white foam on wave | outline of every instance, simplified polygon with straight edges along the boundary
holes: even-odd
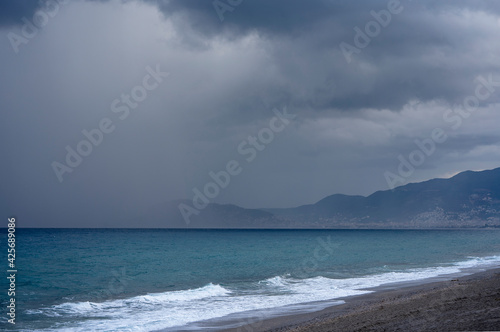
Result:
[[[500,264],[500,255],[480,258],[471,257],[469,260],[445,266],[414,269],[398,272],[389,272],[361,277],[341,279],[333,279],[320,276],[307,279],[296,279],[289,276],[277,276],[255,283],[256,290],[242,292],[237,289],[210,284],[201,288],[150,294],[123,299],[117,299],[99,303],[87,302],[69,302],[38,310],[32,313],[55,317],[70,317],[75,323],[64,326],[63,331],[148,331],[180,326],[195,322],[247,311],[267,309],[318,301],[330,300],[371,292],[365,289],[391,283],[420,280],[460,272],[467,269],[486,269]]]

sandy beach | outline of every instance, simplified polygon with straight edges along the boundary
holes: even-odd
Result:
[[[303,332],[308,331],[318,332],[331,331],[500,331],[500,269],[493,269],[466,276],[459,277],[455,279],[403,287],[393,286],[368,294],[345,299],[345,304],[330,307],[319,312],[274,318],[227,331],[281,331]]]

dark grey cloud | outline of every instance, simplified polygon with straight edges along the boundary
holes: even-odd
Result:
[[[157,5],[166,17],[178,14],[182,14],[189,21],[188,25],[198,32],[207,36],[221,33],[230,35],[243,34],[253,30],[258,30],[264,33],[290,35],[299,34],[305,30],[314,28],[323,21],[337,21],[339,28],[348,22],[353,23],[371,18],[369,14],[370,10],[379,10],[387,7],[388,1],[381,0],[375,1],[364,0],[358,1],[336,0],[314,0],[308,1],[292,0],[284,2],[279,0],[229,1],[219,1],[232,9],[226,11],[222,23],[214,5],[215,1],[195,0],[191,1],[173,0],[145,0]],[[484,0],[476,1],[421,1],[414,3],[402,0],[401,5],[420,11],[439,13],[444,11],[448,12],[464,9],[494,13],[500,13],[500,5],[493,1]],[[425,25],[420,28],[425,29]],[[335,30],[330,33],[335,34]]]
[[[40,4],[38,1],[30,0],[8,0],[0,2],[0,26],[8,26],[22,24],[22,17],[32,17],[33,15],[40,6]]]
[[[200,41],[191,37],[196,33],[206,38],[225,38],[234,39],[255,32],[273,42],[272,49],[268,50],[279,70],[287,79],[295,81],[306,81],[308,95],[297,98],[297,91],[284,87],[281,93],[288,96],[287,102],[310,107],[317,110],[332,109],[346,110],[367,107],[384,107],[396,110],[413,98],[428,100],[440,98],[456,103],[469,88],[469,84],[477,75],[500,70],[498,63],[485,62],[486,54],[469,63],[464,67],[460,57],[465,54],[472,54],[470,47],[487,42],[493,35],[485,36],[480,26],[465,26],[461,24],[472,17],[465,17],[471,13],[497,15],[500,11],[500,5],[490,1],[443,1],[439,2],[427,1],[416,2],[402,1],[403,13],[392,16],[391,24],[382,30],[359,55],[353,55],[354,63],[347,65],[339,49],[340,42],[353,43],[355,25],[364,30],[364,25],[373,19],[370,12],[386,9],[389,1],[286,1],[243,1],[224,14],[224,21],[220,21],[211,1],[178,1],[156,2],[166,17],[180,17],[179,21],[184,25],[183,35],[187,43]],[[335,88],[326,95],[322,93],[328,80],[335,81]],[[362,66],[372,66],[373,71],[363,70]]]
[[[293,34],[312,27],[318,22],[335,14],[339,15],[349,7],[348,2],[341,2],[335,5],[328,1],[321,0],[303,1],[292,0],[285,3],[279,0],[233,1],[234,6],[225,1],[218,2],[227,5],[231,9],[227,11],[223,9],[222,22],[216,8],[217,1],[190,1],[175,0],[171,1],[150,1],[157,4],[165,16],[180,15],[187,19],[189,27],[208,37],[220,34],[230,37],[235,37],[253,30],[258,30],[263,33],[276,34]]]

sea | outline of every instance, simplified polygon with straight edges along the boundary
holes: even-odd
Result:
[[[418,283],[455,277],[500,266],[500,230],[192,230],[144,229],[25,229],[16,229],[16,278],[15,282],[16,324],[7,323],[7,313],[9,280],[5,276],[0,284],[1,302],[0,330],[27,331],[214,331],[231,327],[246,331],[256,330],[268,318],[318,310],[343,303],[348,297],[374,292],[379,286]],[[0,234],[0,244],[5,256],[5,271],[7,271],[7,232],[4,228]]]

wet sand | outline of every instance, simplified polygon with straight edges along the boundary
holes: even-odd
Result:
[[[400,286],[386,287],[373,293],[347,298],[345,304],[330,307],[318,312],[273,318],[226,331],[241,332],[273,331],[314,332],[337,331],[347,332],[354,331],[500,331],[500,268],[478,273],[449,280],[404,287]]]

